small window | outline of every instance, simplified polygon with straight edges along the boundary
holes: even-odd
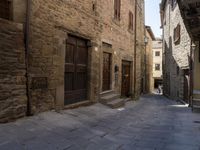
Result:
[[[155,54],[155,56],[160,56],[160,51],[156,51]]]
[[[177,3],[177,0],[171,0],[171,6],[172,10],[176,7]]]
[[[0,18],[7,19],[7,20],[11,20],[11,1],[7,0],[0,0]]]
[[[155,69],[156,71],[160,71],[160,64],[155,64]]]
[[[118,20],[119,22],[120,18],[120,14],[121,4],[121,0],[114,0],[114,19]]]
[[[174,30],[174,42],[176,45],[180,43],[180,37],[181,27],[179,23]]]

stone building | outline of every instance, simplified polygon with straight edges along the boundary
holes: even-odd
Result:
[[[191,86],[190,91],[190,97],[191,103],[190,103],[194,111],[195,110],[200,110],[200,79],[199,81],[200,73],[200,27],[199,29],[200,24],[200,20],[199,16],[200,12],[200,4],[199,0],[195,0],[191,1],[184,0],[180,1],[180,0],[178,2],[181,11],[181,15],[183,19],[187,30],[191,38],[191,46],[190,44],[191,50],[191,58],[190,63],[191,61],[190,69],[191,75],[190,82]]]
[[[142,60],[142,66],[141,64],[143,71],[142,69],[143,75],[143,81],[142,85],[143,89],[142,92],[145,93],[150,93],[154,90],[152,90],[153,78],[153,71],[152,73],[153,67],[152,50],[152,46],[153,42],[155,39],[154,33],[153,32],[150,26],[145,26],[145,39],[144,44],[145,42],[145,48],[143,56],[144,56]],[[144,64],[146,65],[143,65]]]
[[[180,10],[176,0],[162,0],[160,7],[161,9],[161,19],[163,31],[163,69],[164,91],[164,95],[168,96],[173,99],[186,100],[184,101],[188,102],[189,96],[189,89],[190,63],[189,65],[190,59],[190,46],[191,40],[188,33],[186,29],[183,21],[181,17]]]
[[[153,51],[152,55],[153,57],[153,80],[152,89],[157,89],[159,85],[162,85],[163,80],[162,65],[163,62],[162,61],[163,54],[162,47],[163,49],[162,39],[158,38],[157,37],[155,41],[153,41],[153,47],[152,45]]]
[[[83,0],[69,1],[47,0],[1,0],[0,3],[0,34],[0,38],[5,40],[0,43],[2,62],[0,66],[0,91],[1,95],[0,118],[1,122],[5,122],[20,117],[54,109],[58,111],[62,109],[90,103],[110,101],[118,99],[111,104],[124,105],[124,99],[120,99],[121,96],[136,99],[140,93],[140,77],[141,73],[140,52],[144,47],[139,45],[143,43],[144,31],[144,0],[133,0],[129,1],[119,0]],[[10,59],[2,59],[8,57]]]

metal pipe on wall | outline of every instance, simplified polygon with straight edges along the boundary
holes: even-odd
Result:
[[[137,81],[136,76],[136,61],[137,61],[136,57],[137,55],[136,54],[137,50],[136,52],[137,45],[136,47],[137,41],[137,0],[135,0],[135,32],[134,47],[134,98],[136,98],[136,79]]]
[[[30,85],[29,80],[30,82],[29,71],[29,52],[30,48],[29,48],[30,32],[30,11],[31,1],[29,0],[27,0],[26,11],[26,15],[25,30],[25,55],[26,71],[26,83],[27,89],[26,87],[27,101],[27,116],[31,116],[32,114],[31,104],[30,91]]]

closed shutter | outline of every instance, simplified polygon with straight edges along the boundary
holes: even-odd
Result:
[[[120,12],[121,4],[121,0],[114,0],[114,19],[119,20],[120,20]]]
[[[130,10],[129,15],[129,29],[132,30],[133,30],[133,14]]]

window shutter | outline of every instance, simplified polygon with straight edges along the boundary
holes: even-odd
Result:
[[[130,10],[129,12],[129,29],[132,30],[133,30],[133,14]]]
[[[118,20],[120,20],[120,11],[121,7],[120,9],[121,5],[121,0],[118,0]]]
[[[120,7],[121,3],[121,0],[114,0],[114,18],[118,20],[120,20],[120,9],[121,5]]]

